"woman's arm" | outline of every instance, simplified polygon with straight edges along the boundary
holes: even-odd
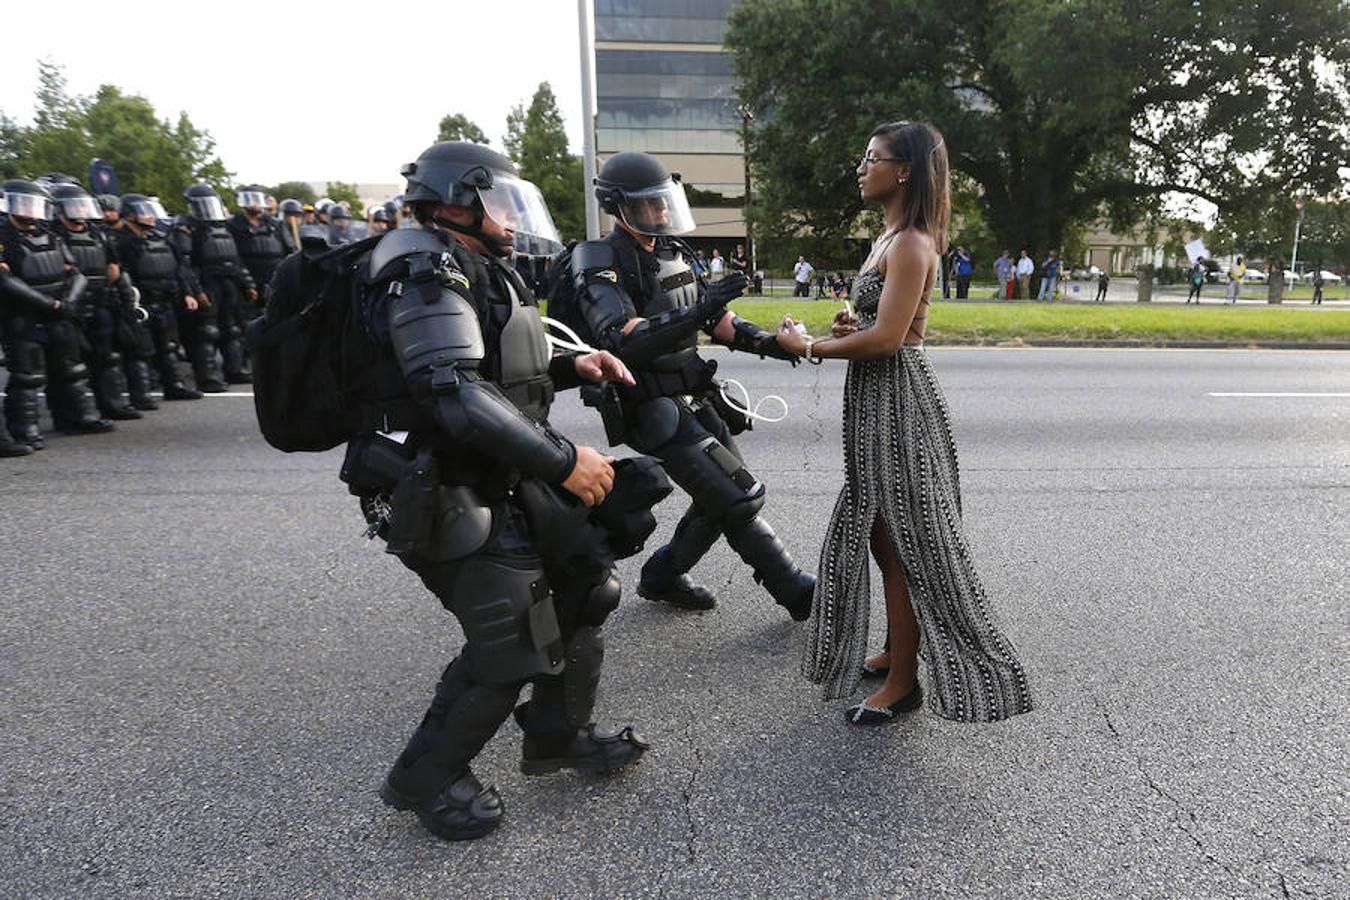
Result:
[[[872,328],[857,331],[842,337],[823,338],[815,341],[812,349],[814,357],[860,360],[892,356],[899,350],[909,330],[926,286],[933,255],[931,243],[926,237],[916,234],[901,234],[888,248],[885,255],[885,277],[876,321]],[[778,340],[786,349],[800,354],[804,352],[804,338],[792,332],[779,331]]]

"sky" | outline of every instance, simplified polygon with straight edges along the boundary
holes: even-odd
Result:
[[[572,0],[404,0],[388,4],[237,0],[218,5],[144,0],[128,4],[66,0],[61,19],[80,26],[27,29],[0,54],[0,110],[25,125],[32,123],[39,59],[63,65],[72,95],[90,94],[107,82],[150,100],[161,119],[175,120],[181,110],[216,139],[218,154],[240,183],[274,184],[288,180],[397,184],[399,168],[435,141],[439,121],[446,113],[461,113],[480,126],[496,148],[501,149],[507,114],[517,104],[527,104],[542,81],[552,84],[574,153],[581,153],[581,109],[577,3]]]

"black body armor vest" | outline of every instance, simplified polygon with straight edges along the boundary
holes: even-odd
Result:
[[[14,274],[28,286],[48,297],[59,298],[63,292],[66,279],[65,266],[70,259],[57,236],[39,227],[31,232],[24,232],[10,226],[0,238],[0,242],[5,246],[5,260]]]
[[[132,236],[138,250],[126,261],[132,269],[129,274],[136,285],[153,292],[164,294],[174,294],[178,293],[177,273],[178,261],[176,255],[163,234],[155,230],[141,236]]]
[[[244,215],[236,215],[231,228],[236,241],[238,255],[249,267],[274,268],[287,253],[281,237],[279,224],[264,215],[259,225],[254,226]]]
[[[103,235],[96,233],[90,225],[78,232],[70,230],[63,225],[57,225],[60,235],[74,258],[74,264],[87,277],[89,284],[87,296],[95,297],[94,291],[101,290],[106,284],[108,257],[107,247]]]
[[[204,273],[214,275],[233,275],[240,271],[241,263],[240,254],[233,235],[224,222],[212,221],[208,222],[194,221],[191,226],[193,263]]]

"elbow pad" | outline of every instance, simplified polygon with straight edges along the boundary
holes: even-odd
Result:
[[[598,347],[617,354],[623,338],[622,330],[628,321],[637,316],[634,304],[621,287],[616,255],[612,246],[605,241],[588,241],[575,245],[571,258],[571,273],[581,313]]]
[[[408,257],[408,279],[388,281],[389,333],[402,373],[407,377],[448,366],[475,370],[485,355],[484,341],[476,312],[467,298],[469,287],[467,278],[456,269],[446,270],[428,255],[420,254]]]
[[[62,296],[62,306],[73,308],[78,306],[84,295],[88,285],[88,278],[77,268],[71,268],[65,290]]]
[[[0,293],[26,308],[30,313],[49,314],[55,311],[53,299],[36,290],[6,269],[0,269]]]
[[[665,312],[653,318],[641,320],[627,335],[622,335],[617,353],[626,363],[640,367],[662,355],[679,349],[688,338],[709,325],[706,311],[701,305]]]
[[[732,322],[734,333],[731,341],[725,344],[732,350],[758,354],[762,358],[766,356],[789,361],[795,366],[800,359],[786,350],[778,343],[774,334],[764,330],[755,324],[736,316]]]
[[[529,475],[557,485],[569,476],[575,464],[576,454],[572,444],[552,430],[527,418],[501,394],[493,383],[475,379],[461,378],[450,369],[440,369],[433,377],[436,420],[449,435]]]

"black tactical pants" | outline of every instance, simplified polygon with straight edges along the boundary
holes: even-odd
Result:
[[[123,368],[124,361],[130,357],[123,347],[122,314],[115,297],[97,298],[90,308],[82,323],[88,351],[86,355],[91,384],[100,413],[106,416],[123,414],[130,406],[127,394],[127,380]]]
[[[232,383],[246,380],[249,370],[243,342],[244,328],[252,317],[250,311],[254,307],[248,300],[241,282],[236,277],[203,275],[203,287],[213,303],[217,335],[215,342],[223,361],[223,373],[225,380]]]
[[[431,797],[463,772],[514,709],[523,685],[533,682],[533,697],[521,717],[527,740],[568,743],[591,719],[603,656],[601,624],[618,600],[618,582],[604,569],[605,580],[589,582],[566,566],[547,566],[540,557],[523,512],[512,501],[496,506],[494,533],[480,550],[462,559],[434,562],[407,553],[399,557],[460,621],[466,645],[444,670],[429,708],[389,776],[391,784],[402,794],[419,798]]]
[[[4,328],[10,377],[6,390],[5,411],[10,432],[16,440],[36,445],[42,442],[39,420],[39,392],[45,388],[49,410],[57,429],[98,421],[93,394],[88,383],[88,371],[81,358],[81,334],[71,317],[63,315],[41,320],[25,315],[9,317]]]
[[[692,498],[668,545],[658,550],[643,577],[653,574],[673,578],[689,571],[723,534],[734,551],[753,569],[755,577],[777,601],[786,605],[796,602],[804,577],[770,527],[758,514],[765,500],[765,487],[749,472],[725,422],[710,403],[686,398],[659,398],[628,407],[626,415],[631,447],[660,459],[668,476]]]
[[[165,294],[153,294],[146,292],[142,298],[142,304],[149,314],[143,328],[149,337],[150,356],[163,388],[184,386],[186,352],[181,339],[175,307],[181,305],[181,299]],[[144,354],[145,344],[140,344],[138,354]]]
[[[225,382],[218,354],[218,346],[221,334],[218,324],[220,296],[204,279],[203,287],[209,299],[207,304],[198,303],[196,310],[188,310],[185,304],[175,304],[179,333],[199,389],[223,391]]]

